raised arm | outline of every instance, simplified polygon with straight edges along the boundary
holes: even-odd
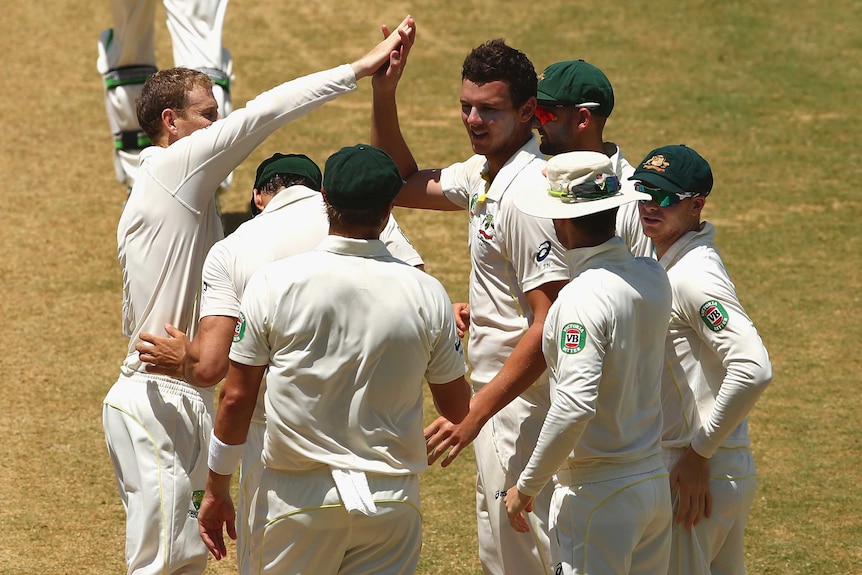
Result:
[[[387,152],[393,159],[406,183],[396,198],[396,206],[449,211],[461,209],[446,198],[440,184],[440,170],[419,170],[417,163],[401,132],[397,108],[396,91],[406,65],[408,55],[413,42],[402,41],[400,48],[390,52],[387,66],[380,67],[372,77],[373,96],[371,122],[371,144]],[[388,29],[383,27],[384,34],[388,34]]]

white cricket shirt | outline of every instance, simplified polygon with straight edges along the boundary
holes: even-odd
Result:
[[[262,459],[269,468],[298,472],[325,465],[337,468],[396,475],[419,473],[427,468],[422,411],[423,376],[431,384],[449,383],[464,374],[465,367],[451,304],[444,288],[435,278],[392,257],[380,240],[357,240],[328,235],[315,250],[263,266],[249,281],[242,300],[240,320],[229,359],[248,365],[268,365],[266,396],[267,428]]]
[[[356,81],[351,65],[342,66],[293,80],[264,93],[224,118],[179,140],[166,148],[152,146],[140,152],[141,169],[120,218],[117,235],[119,259],[123,276],[123,332],[130,337],[127,356],[121,369],[124,375],[145,370],[135,346],[142,331],[158,334],[164,333],[164,324],[169,322],[193,338],[197,326],[202,267],[206,254],[223,233],[214,198],[220,183],[267,137],[278,128],[318,107],[341,94],[356,90]]]
[[[740,447],[749,445],[746,417],[772,378],[772,367],[765,347],[751,320],[740,303],[735,288],[714,245],[715,227],[704,221],[700,231],[686,233],[659,260],[666,270],[673,290],[673,305],[666,341],[666,356],[662,399],[664,414],[663,447],[682,448],[690,443],[697,453],[710,458],[719,447]]]
[[[543,350],[550,372],[552,401],[537,444],[528,464],[519,477],[517,487],[524,494],[536,496],[559,468],[600,468],[602,480],[616,477],[615,468],[624,468],[660,453],[661,421],[660,385],[666,327],[671,305],[671,293],[668,278],[657,261],[647,258],[634,258],[620,238],[615,237],[597,247],[570,250],[566,254],[575,277],[560,293],[545,322]]]
[[[476,391],[491,380],[499,371],[531,323],[532,314],[524,293],[549,282],[569,279],[568,269],[551,220],[535,218],[520,212],[514,205],[508,190],[526,186],[547,188],[547,180],[542,171],[546,163],[534,137],[513,155],[489,185],[486,180],[488,168],[485,156],[475,155],[464,162],[454,164],[442,170],[440,180],[445,195],[453,203],[469,211],[469,245],[472,264],[469,283],[469,296],[471,311],[468,354],[471,370],[471,380]],[[547,375],[542,375],[539,380],[547,383]]]

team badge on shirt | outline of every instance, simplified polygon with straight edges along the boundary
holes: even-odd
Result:
[[[246,322],[244,315],[241,311],[239,317],[236,324],[233,337],[233,342],[239,342],[243,337],[245,332]]]
[[[569,354],[576,354],[584,349],[586,338],[586,329],[581,323],[567,323],[562,329],[560,340],[560,348],[562,352]]]
[[[700,315],[705,324],[713,331],[718,332],[725,328],[729,321],[729,315],[719,301],[715,300],[709,300],[700,307]]]

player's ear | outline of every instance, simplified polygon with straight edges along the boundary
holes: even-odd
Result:
[[[178,115],[176,111],[170,108],[165,108],[161,114],[161,118],[163,129],[170,137],[176,138],[177,134],[177,129],[176,122]]]
[[[535,113],[537,102],[536,98],[532,96],[521,106],[519,116],[521,122],[526,122],[532,125]]]
[[[696,196],[692,198],[691,208],[691,212],[693,216],[699,217],[704,206],[706,198],[703,196]]]

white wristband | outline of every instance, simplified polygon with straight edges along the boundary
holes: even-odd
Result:
[[[244,449],[245,443],[234,445],[225,444],[215,436],[214,431],[211,431],[210,442],[208,457],[208,468],[219,475],[232,475],[236,469],[241,459]]]

